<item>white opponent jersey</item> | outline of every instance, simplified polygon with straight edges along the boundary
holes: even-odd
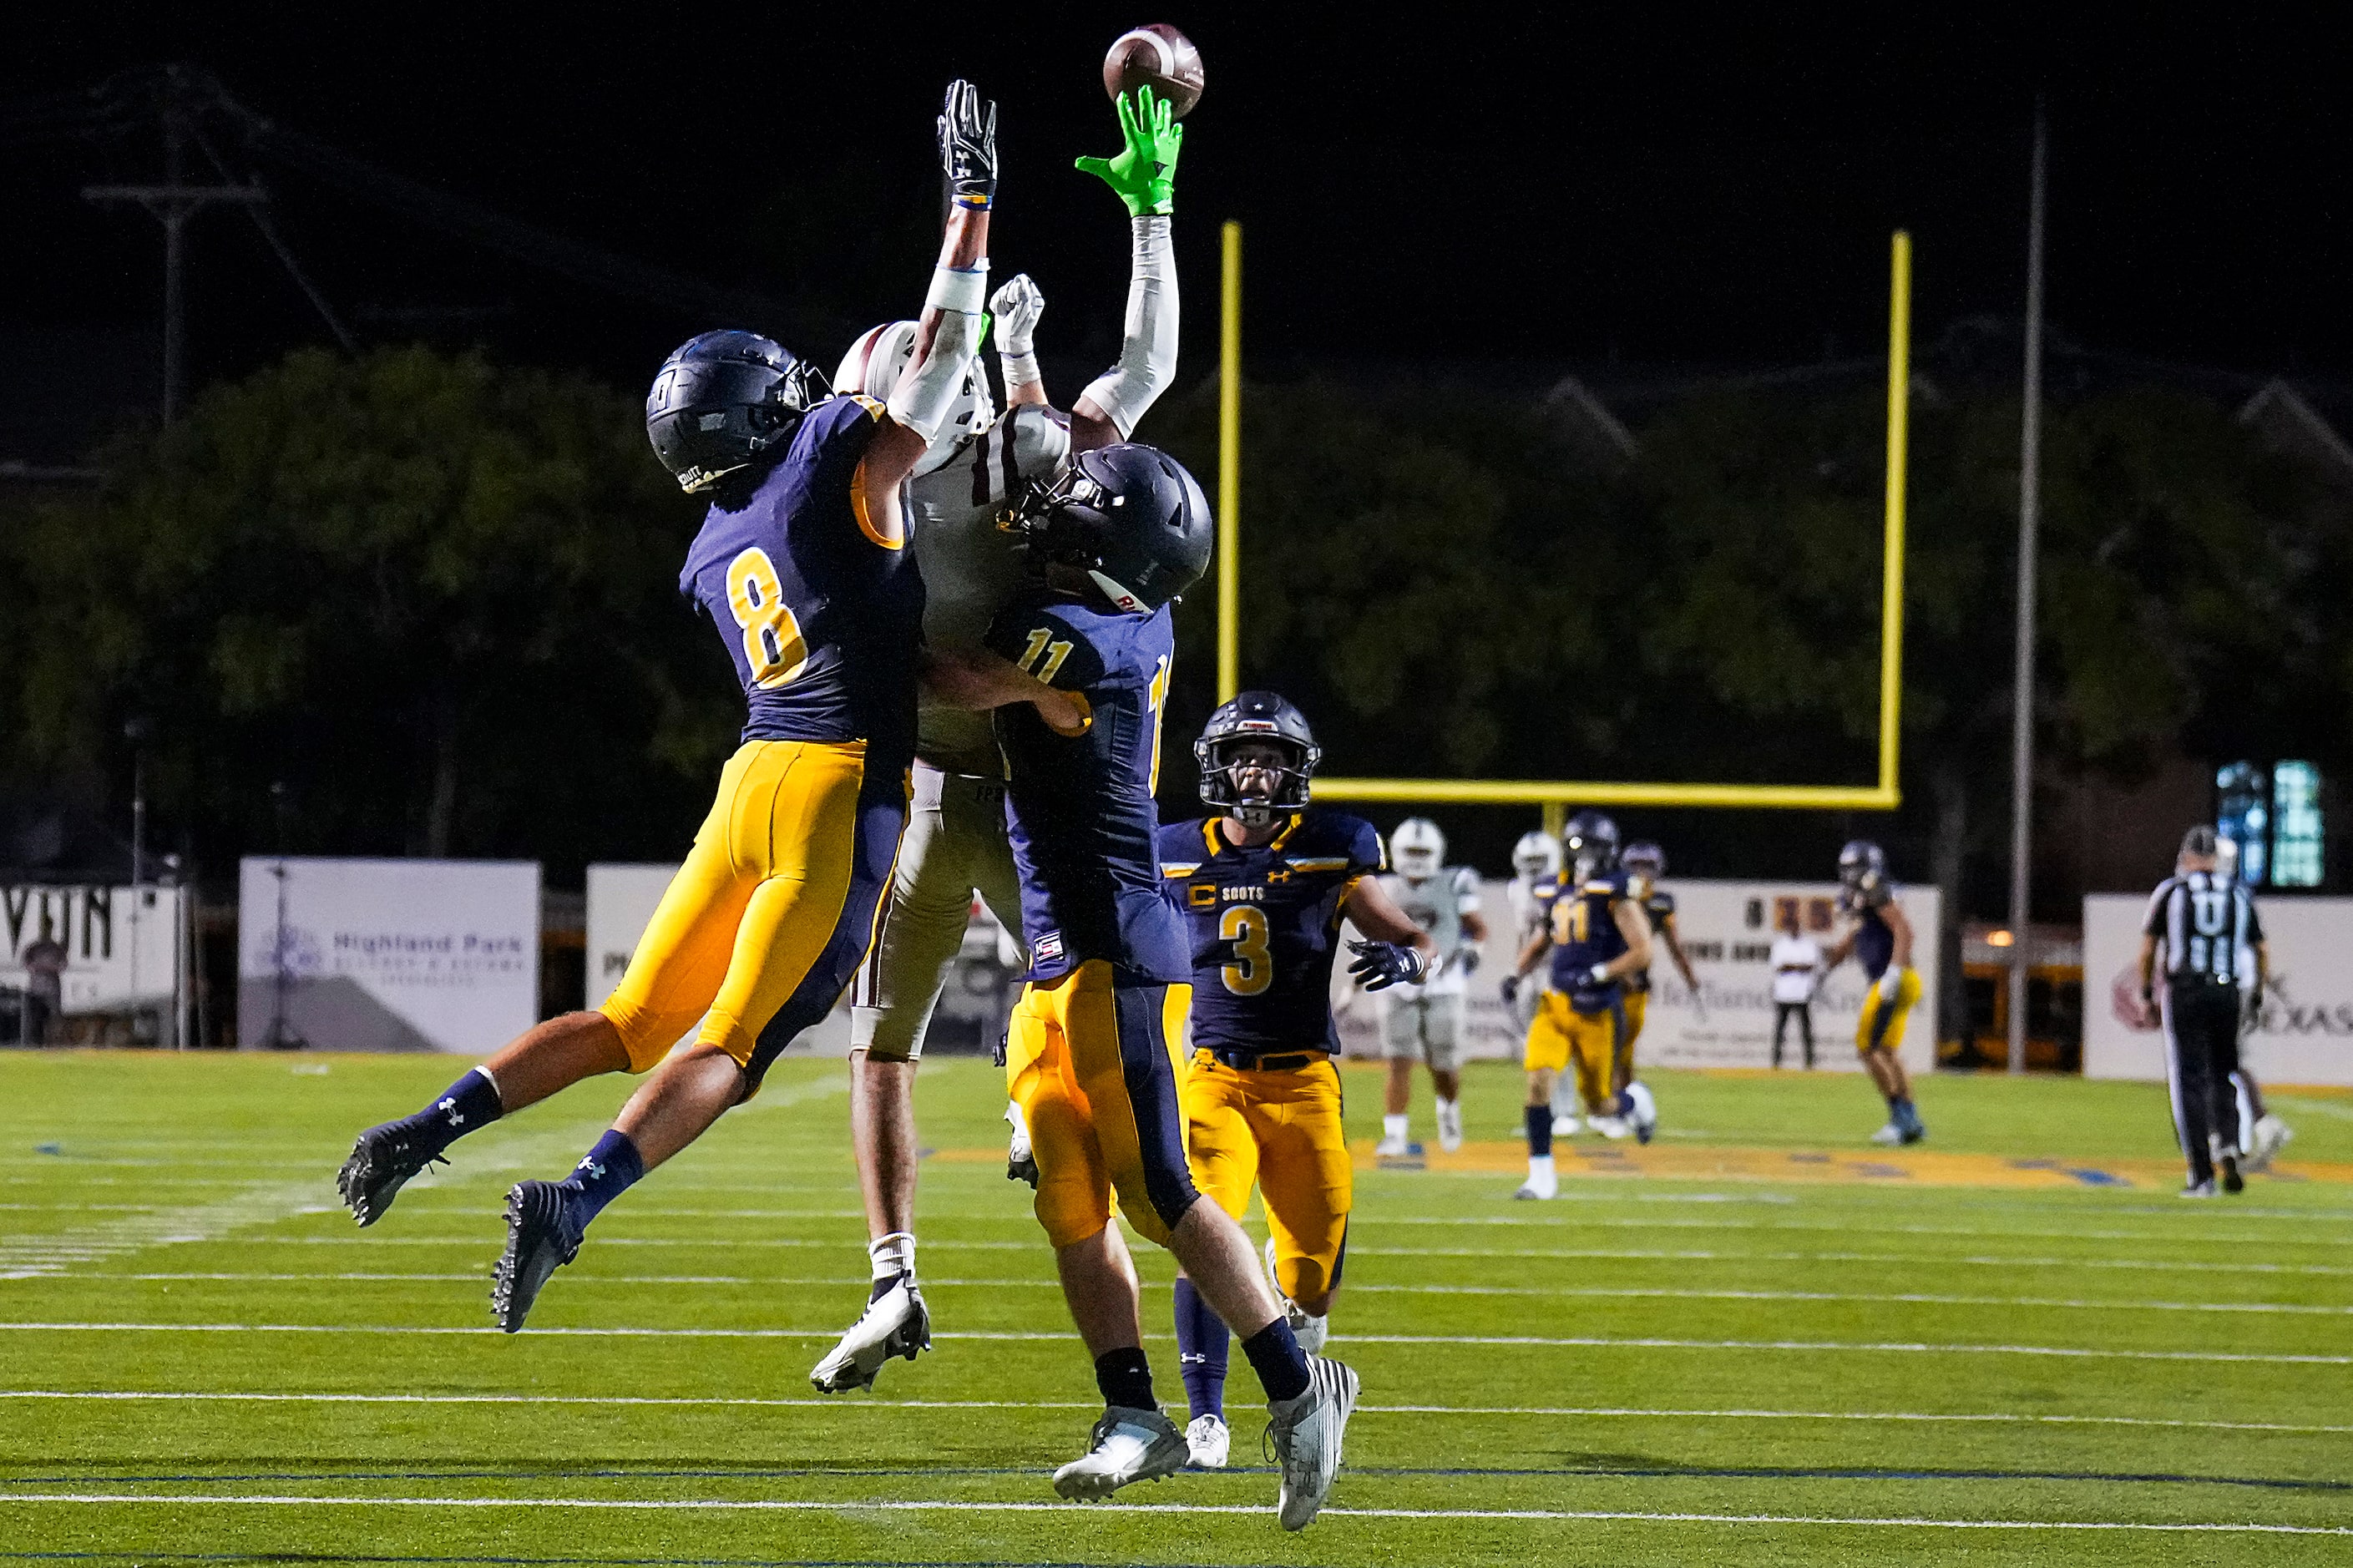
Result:
[[[1042,405],[1018,404],[942,467],[906,482],[916,554],[927,594],[923,626],[926,642],[935,647],[980,647],[991,620],[1020,582],[1023,568],[1011,534],[998,525],[1032,483],[1050,483],[1071,455],[1068,415]],[[917,752],[923,761],[950,773],[1000,778],[1004,770],[990,713],[927,705],[920,709]]]
[[[1440,965],[1434,978],[1420,987],[1398,986],[1388,989],[1391,995],[1459,993],[1463,987],[1463,972],[1453,963],[1465,945],[1461,916],[1481,910],[1480,882],[1474,868],[1441,866],[1433,877],[1416,882],[1395,871],[1382,874],[1379,883],[1403,913],[1433,939]]]

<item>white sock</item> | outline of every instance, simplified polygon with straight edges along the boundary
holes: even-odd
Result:
[[[1383,1121],[1385,1138],[1402,1139],[1407,1138],[1410,1118],[1406,1114],[1385,1114]]]
[[[1455,1112],[1459,1107],[1459,1100],[1439,1098],[1436,1102],[1439,1115],[1442,1118]]]
[[[873,1280],[888,1280],[903,1274],[912,1279],[915,1273],[916,1238],[913,1233],[896,1232],[874,1240],[869,1247]]]
[[[1548,1177],[1554,1175],[1554,1156],[1547,1155],[1530,1155],[1529,1165],[1531,1178]]]

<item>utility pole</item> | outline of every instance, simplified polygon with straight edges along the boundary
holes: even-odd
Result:
[[[2013,816],[2010,891],[2007,1068],[2012,1075],[2026,1069],[2028,980],[2031,961],[2030,925],[2038,539],[2047,133],[2043,105],[2038,98],[2035,110],[2031,161],[2017,582],[2012,767]]]
[[[252,185],[190,185],[185,180],[188,122],[179,79],[175,71],[164,89],[162,116],[164,153],[164,182],[155,185],[91,185],[82,189],[84,198],[99,205],[136,204],[163,224],[164,235],[162,420],[167,426],[176,420],[185,387],[184,230],[189,219],[207,205],[225,203],[258,205],[267,203],[267,193]]]

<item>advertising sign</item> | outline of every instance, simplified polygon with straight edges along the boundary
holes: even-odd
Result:
[[[241,1046],[293,1045],[336,1050],[435,1050],[486,1054],[533,1025],[538,1013],[540,869],[536,862],[273,858],[244,859],[240,867],[238,1037]]]
[[[2267,942],[2270,979],[2252,1025],[2242,1036],[2241,1060],[2261,1084],[2353,1085],[2353,898],[2257,898],[2256,904]],[[2161,1035],[2137,1018],[2137,954],[2149,900],[2142,895],[2093,895],[2084,899],[2084,1072],[2087,1077],[2163,1080],[2166,1068]]]
[[[0,886],[0,986],[21,990],[29,983],[25,953],[47,935],[65,950],[60,1004],[65,1014],[106,1011],[170,1002],[182,933],[181,889],[150,884],[140,888],[14,884]]]
[[[1700,985],[1696,999],[1677,973],[1662,943],[1654,942],[1651,994],[1638,1058],[1642,1064],[1669,1067],[1767,1067],[1774,1018],[1769,953],[1778,910],[1794,909],[1806,932],[1826,950],[1839,935],[1832,913],[1836,884],[1669,879],[1660,886],[1676,898],[1678,932]],[[1525,1026],[1504,1007],[1496,984],[1514,963],[1517,941],[1504,882],[1482,883],[1482,911],[1490,930],[1478,969],[1466,983],[1467,1056],[1517,1058],[1525,1041]],[[1904,884],[1897,898],[1916,935],[1912,960],[1923,987],[1898,1056],[1915,1072],[1932,1069],[1937,1034],[1939,889]],[[1852,959],[1823,982],[1810,1007],[1821,1068],[1860,1069],[1852,1041],[1869,982]],[[1351,1055],[1379,1054],[1379,997],[1353,994],[1344,984],[1337,991],[1344,1044]],[[1793,1023],[1786,1061],[1800,1062]]]

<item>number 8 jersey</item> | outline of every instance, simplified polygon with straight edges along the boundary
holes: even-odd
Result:
[[[708,611],[727,643],[750,709],[744,739],[837,742],[867,741],[869,776],[902,771],[913,743],[924,587],[892,506],[861,493],[859,467],[883,415],[881,404],[851,394],[823,403],[805,416],[786,455],[751,480],[748,490],[723,488],[694,542],[680,578],[680,591]]]
[[[1157,836],[1165,893],[1187,919],[1193,962],[1191,1044],[1198,1048],[1255,1055],[1340,1048],[1330,1003],[1331,973],[1341,921],[1340,906],[1357,880],[1388,868],[1382,841],[1372,825],[1351,815],[1312,808],[1293,816],[1269,844],[1246,849],[1230,843],[1212,817],[1163,826]]]

